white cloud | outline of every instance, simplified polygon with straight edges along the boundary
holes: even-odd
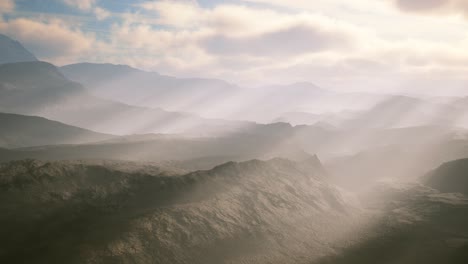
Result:
[[[468,2],[465,0],[391,0],[397,7],[404,11],[413,12],[428,13],[451,14],[463,14],[468,16]]]
[[[95,14],[97,19],[100,20],[102,20],[106,19],[111,16],[111,13],[107,10],[99,7],[95,7],[93,10],[94,14]]]
[[[359,0],[354,1],[342,0],[291,1],[275,0],[248,0],[261,5],[235,4],[219,4],[209,8],[198,5],[196,1],[153,1],[140,4],[141,10],[121,15],[114,14],[120,21],[115,22],[103,38],[97,38],[92,34],[86,33],[86,28],[64,23],[65,20],[14,19],[0,23],[0,30],[9,34],[21,41],[41,58],[58,63],[69,63],[81,60],[129,64],[133,66],[175,75],[216,77],[236,82],[249,83],[312,81],[327,87],[339,89],[407,89],[404,87],[435,87],[444,82],[460,86],[468,77],[468,37],[465,31],[467,21],[450,17],[417,16],[397,10],[391,1]],[[106,19],[112,13],[97,6],[95,1],[74,2],[78,9],[94,14],[98,19]]]
[[[339,48],[347,48],[351,47],[351,37],[341,32],[328,32],[314,25],[302,24],[298,25],[260,34],[254,36],[240,37],[232,37],[220,35],[212,36],[206,39],[202,42],[204,48],[210,53],[232,55],[248,54],[254,56],[264,56],[281,57],[295,55],[302,55],[311,52],[317,52]]]
[[[68,5],[85,11],[90,10],[96,5],[96,0],[62,0]]]
[[[70,58],[75,58],[81,56],[93,46],[94,36],[84,33],[78,29],[72,28],[63,21],[58,19],[43,21],[38,21],[21,18],[0,22],[0,30],[8,35],[13,37],[18,40],[39,57],[42,59],[59,63]]]
[[[184,41],[190,45],[197,45],[208,53],[219,55],[238,55],[247,54],[261,56],[287,56],[332,49],[342,47],[351,48],[354,41],[354,36],[362,35],[359,29],[324,16],[310,14],[306,13],[294,14],[266,9],[249,7],[241,5],[231,5],[227,4],[219,5],[213,8],[202,8],[192,1],[161,1],[157,2],[145,2],[140,5],[148,11],[155,12],[158,17],[153,23],[171,27],[171,30],[164,32],[154,32],[159,35],[185,35]],[[145,35],[155,37],[149,31],[154,31],[149,24],[139,30],[148,31]],[[134,20],[129,24],[138,22]]]
[[[3,13],[7,13],[12,12],[15,8],[15,4],[14,0],[1,0],[0,3],[0,14]]]
[[[204,18],[204,10],[198,6],[198,4],[194,1],[172,1],[165,0],[161,1],[154,1],[141,3],[140,6],[144,9],[155,12],[159,15],[158,23],[164,25],[178,27],[194,27],[198,26]]]
[[[440,79],[431,85],[441,84],[442,80],[459,85],[465,79],[462,74],[467,72],[465,64],[468,53],[464,47],[467,42],[461,38],[454,26],[453,38],[445,38],[446,22],[429,18],[417,19],[410,15],[406,16],[391,7],[390,3],[361,0],[354,2],[339,0],[296,1],[292,2],[274,0],[259,6],[222,4],[209,8],[203,8],[194,1],[172,1],[146,2],[141,5],[147,13],[127,14],[123,23],[115,24],[111,31],[112,47],[116,49],[124,47],[120,58],[114,55],[113,60],[169,74],[223,78],[236,82],[250,83],[310,81],[338,89],[370,89],[382,87],[388,90],[402,89],[409,83],[427,86],[432,84],[424,79]],[[352,7],[365,17],[364,24],[354,17],[340,16],[341,12],[336,6],[344,6],[347,11]],[[369,25],[367,6],[378,13],[372,15],[376,22]],[[389,31],[393,25],[399,25],[399,31]],[[317,6],[328,12],[316,13]],[[327,10],[330,1],[337,5]],[[269,8],[267,4],[274,4],[276,8]],[[429,74],[432,78],[423,78],[424,74]],[[388,25],[381,21],[388,20]],[[250,0],[258,2],[263,0]]]
[[[104,20],[111,16],[113,14],[107,10],[98,6],[97,5],[97,0],[63,0],[65,4],[78,9],[84,12],[86,12],[94,14],[97,19],[100,20]]]

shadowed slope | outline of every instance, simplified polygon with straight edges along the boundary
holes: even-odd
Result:
[[[427,185],[442,192],[452,192],[461,193],[468,196],[468,159],[461,159],[459,160],[452,161],[444,164],[427,175],[424,180]]]
[[[255,160],[241,163],[230,162],[206,171],[200,171],[178,176],[153,168],[153,175],[130,170],[114,169],[108,166],[63,162],[19,161],[0,165],[1,248],[0,255],[1,262],[70,263],[283,263],[288,262],[295,263],[324,254],[330,250],[328,244],[339,238],[339,228],[352,221],[354,208],[344,200],[339,191],[325,182],[318,163],[306,168],[287,160],[276,159],[267,162]]]
[[[20,115],[14,114],[0,113],[0,146],[10,148],[46,145],[67,144],[76,144],[90,142],[101,141],[115,137],[107,134],[102,134],[50,120],[41,117]]]
[[[28,61],[37,61],[36,57],[23,47],[19,42],[12,39],[0,33],[0,64],[9,63]]]

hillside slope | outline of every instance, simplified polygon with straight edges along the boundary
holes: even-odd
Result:
[[[318,163],[301,165],[287,160],[277,159],[265,162],[256,160],[240,163],[230,162],[206,171],[199,171],[179,176],[153,168],[151,174],[100,164],[96,165],[73,162],[43,162],[31,160],[0,164],[0,242],[1,246],[0,261],[8,263],[246,263],[300,263],[330,252],[330,245],[340,239],[341,229],[346,229],[352,220],[355,208],[343,198],[339,191],[327,183]]]

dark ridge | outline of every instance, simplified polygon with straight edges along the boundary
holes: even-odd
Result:
[[[12,39],[5,35],[0,34],[0,64],[20,62],[31,61],[37,61],[37,58],[30,52],[26,49],[17,41]]]
[[[433,188],[442,192],[452,192],[461,193],[468,196],[468,159],[460,159],[445,163],[433,171],[428,174],[424,179],[424,183]]]

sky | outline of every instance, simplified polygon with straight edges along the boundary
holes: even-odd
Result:
[[[174,0],[170,1],[78,0],[0,0],[0,32],[18,40],[40,59],[59,65],[81,62],[91,62],[125,64],[142,69],[182,77],[202,77],[223,79],[240,85],[251,86],[278,83],[282,84],[307,81],[329,89],[348,91],[427,93],[445,95],[468,93],[468,0],[287,0]]]

